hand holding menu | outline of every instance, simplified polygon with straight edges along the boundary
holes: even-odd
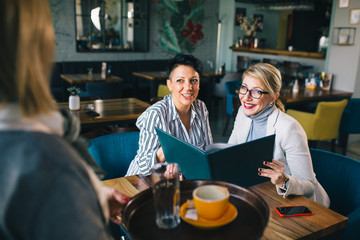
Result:
[[[182,173],[186,179],[206,179],[230,182],[241,186],[246,187],[261,183],[269,180],[268,178],[258,176],[258,168],[265,167],[262,161],[271,161],[273,157],[273,151],[274,147],[275,135],[272,135],[252,141],[237,145],[225,144],[215,144],[211,145],[206,149],[211,149],[211,151],[204,151],[157,128],[155,128],[167,162],[175,162],[179,164]]]

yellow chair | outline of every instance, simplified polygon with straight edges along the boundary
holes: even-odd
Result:
[[[322,141],[331,140],[331,151],[335,153],[335,141],[338,135],[341,118],[344,110],[349,100],[345,100],[334,102],[319,102],[316,109],[315,113],[308,113],[290,109],[286,111],[286,113],[296,119],[301,125],[304,129],[306,133],[309,143],[312,147],[316,147],[316,141]]]
[[[168,88],[167,85],[163,84],[159,84],[158,87],[158,89],[157,96],[151,99],[150,100],[150,104],[153,104],[163,99],[164,96],[171,94],[171,92]]]
[[[163,84],[159,84],[158,88],[157,97],[161,97],[162,98],[167,95],[171,94],[171,92],[167,86],[168,85]]]

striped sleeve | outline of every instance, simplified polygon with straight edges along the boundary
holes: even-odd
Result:
[[[155,131],[155,126],[160,128],[161,123],[158,111],[154,109],[141,115],[137,121],[137,125],[140,130],[139,145],[139,149],[135,158],[130,165],[127,175],[133,175],[138,174],[149,175],[151,172],[151,168],[156,162],[156,153],[160,146],[159,140]]]
[[[204,149],[209,145],[213,143],[213,139],[209,122],[209,113],[207,109],[205,104],[202,101],[198,100],[195,106],[195,111],[198,117],[194,119],[193,126],[192,125],[193,131],[193,136],[195,141],[199,139],[203,139],[204,141],[203,149]]]

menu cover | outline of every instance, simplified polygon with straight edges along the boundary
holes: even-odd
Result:
[[[258,168],[265,167],[262,161],[271,161],[273,157],[274,144],[275,140],[275,134],[241,144],[236,145],[226,144],[220,144],[216,143],[210,146],[205,151],[173,136],[157,128],[155,128],[167,162],[174,162],[179,164],[182,173],[185,179],[202,179],[224,181],[236,184],[241,186],[246,187],[261,183],[269,180],[268,178],[258,176]]]

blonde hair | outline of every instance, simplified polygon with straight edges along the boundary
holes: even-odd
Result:
[[[259,79],[265,88],[264,90],[268,92],[273,98],[276,93],[280,93],[282,82],[281,74],[279,70],[270,64],[266,63],[259,63],[255,65],[248,68],[244,73],[242,78],[244,79],[245,76],[251,76],[255,78]],[[275,102],[276,107],[278,107],[281,111],[285,111],[284,105],[283,104],[279,98],[277,98]]]
[[[0,78],[1,100],[4,105],[10,102],[14,102],[18,103],[24,116],[32,116],[44,113],[48,113],[57,108],[49,88],[49,77],[51,72],[54,55],[54,33],[48,0],[33,0],[29,1],[17,0],[1,0],[0,7],[0,28],[3,32],[3,36],[0,39],[0,45],[2,48],[0,56]]]

